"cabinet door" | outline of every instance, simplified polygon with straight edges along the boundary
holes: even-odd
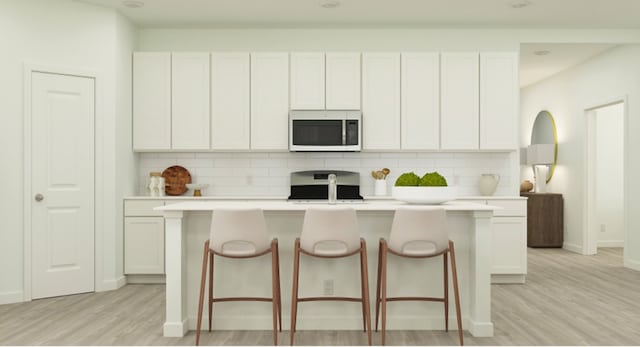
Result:
[[[211,148],[215,150],[236,150],[249,149],[250,137],[250,62],[248,53],[212,53],[211,59]]]
[[[441,149],[479,149],[479,70],[478,53],[442,53],[441,58]]]
[[[526,222],[524,217],[493,217],[493,230],[492,243],[493,247],[492,258],[492,274],[526,274],[527,270],[526,231]]]
[[[291,53],[291,72],[290,76],[291,86],[291,109],[302,110],[320,110],[325,109],[325,58],[324,53]]]
[[[253,53],[251,57],[251,148],[265,150],[286,150],[288,146],[288,108],[289,102],[288,53]]]
[[[439,58],[439,53],[402,53],[402,72],[401,127],[402,149],[412,150],[439,149],[440,129]]]
[[[516,53],[510,52],[500,53],[480,53],[480,149],[517,149],[517,129],[519,89],[518,82],[518,57]]]
[[[361,102],[361,74],[360,53],[326,53],[326,109],[331,110],[359,110]]]
[[[209,88],[210,82],[210,59],[208,53],[172,53],[172,92],[171,96],[172,106],[172,149],[185,150],[194,150],[209,149],[210,137],[209,131],[210,127],[210,119],[209,104],[210,92]]]
[[[125,274],[164,274],[164,217],[125,217],[124,222],[124,270]]]
[[[142,151],[147,150],[169,150],[171,145],[171,53],[138,52],[133,54],[133,149]]]
[[[363,142],[363,148],[369,150],[395,150],[400,149],[400,53],[363,53],[363,60]]]

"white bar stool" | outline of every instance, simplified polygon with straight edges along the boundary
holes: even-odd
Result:
[[[305,214],[301,236],[295,240],[291,325],[290,342],[293,346],[296,328],[297,308],[298,302],[317,301],[342,301],[361,302],[362,308],[364,329],[367,333],[369,345],[372,345],[369,299],[366,241],[359,236],[359,229],[355,209],[343,207],[326,207],[324,208],[308,208]],[[354,255],[360,253],[361,293],[361,298],[343,297],[298,297],[298,288],[300,253],[319,258],[340,258]]]
[[[388,301],[432,301],[444,303],[445,328],[448,332],[448,283],[447,254],[450,253],[459,340],[463,346],[463,333],[462,329],[454,243],[448,238],[446,213],[443,208],[430,206],[399,207],[395,213],[388,244],[385,239],[380,240],[378,263],[378,272],[376,296],[376,330],[377,332],[380,307],[382,305],[382,323],[381,344],[385,345],[386,321],[386,305]],[[387,253],[408,258],[429,258],[442,255],[444,267],[444,298],[424,297],[387,297]]]
[[[260,301],[273,302],[273,343],[277,346],[277,337],[278,323],[282,332],[278,242],[276,238],[269,242],[267,230],[262,209],[240,208],[237,209],[217,209],[213,211],[209,240],[204,242],[204,249],[196,332],[196,345],[199,345],[205,285],[207,274],[207,257],[209,261],[209,297],[208,301],[209,315],[209,332],[212,327],[212,307],[214,302],[241,301]],[[230,258],[242,259],[259,257],[271,252],[272,261],[272,297],[236,297],[214,298],[213,293],[213,283],[214,255]]]

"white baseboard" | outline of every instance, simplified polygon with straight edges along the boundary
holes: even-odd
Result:
[[[640,271],[640,261],[629,259],[625,259],[624,262],[624,267],[629,268],[633,270]]]
[[[624,240],[600,240],[597,242],[597,246],[598,248],[602,247],[604,248],[607,247],[624,247]]]
[[[524,284],[526,279],[526,275],[524,274],[492,274],[491,277],[491,283],[494,284]]]
[[[165,284],[166,280],[165,275],[126,275],[126,279],[128,284]]]
[[[24,301],[24,295],[23,291],[15,291],[13,292],[8,292],[0,293],[0,304],[8,304],[22,302]]]
[[[565,243],[567,242],[563,243],[563,249],[576,253],[583,254],[583,247],[580,245],[573,244],[571,243]]]
[[[125,275],[120,277],[112,280],[107,280],[103,281],[102,287],[99,291],[107,291],[114,290],[118,289],[122,287],[127,283]]]

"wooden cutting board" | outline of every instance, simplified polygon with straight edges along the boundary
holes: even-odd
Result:
[[[162,171],[162,176],[165,180],[165,191],[167,195],[175,196],[184,194],[187,190],[186,184],[193,182],[192,181],[191,176],[188,170],[181,166],[172,166]]]

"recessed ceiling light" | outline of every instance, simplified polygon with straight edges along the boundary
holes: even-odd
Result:
[[[122,3],[125,7],[132,8],[140,8],[144,6],[144,2],[143,1],[133,0],[126,0],[122,1]]]
[[[336,0],[322,0],[324,1],[320,1],[319,5],[324,8],[330,9],[333,8],[340,6],[340,2]]]
[[[549,50],[536,50],[538,51],[534,51],[533,54],[538,56],[542,56],[550,54],[552,52]]]
[[[527,0],[515,0],[510,3],[510,6],[515,9],[520,9],[528,6],[531,5],[531,2]]]

